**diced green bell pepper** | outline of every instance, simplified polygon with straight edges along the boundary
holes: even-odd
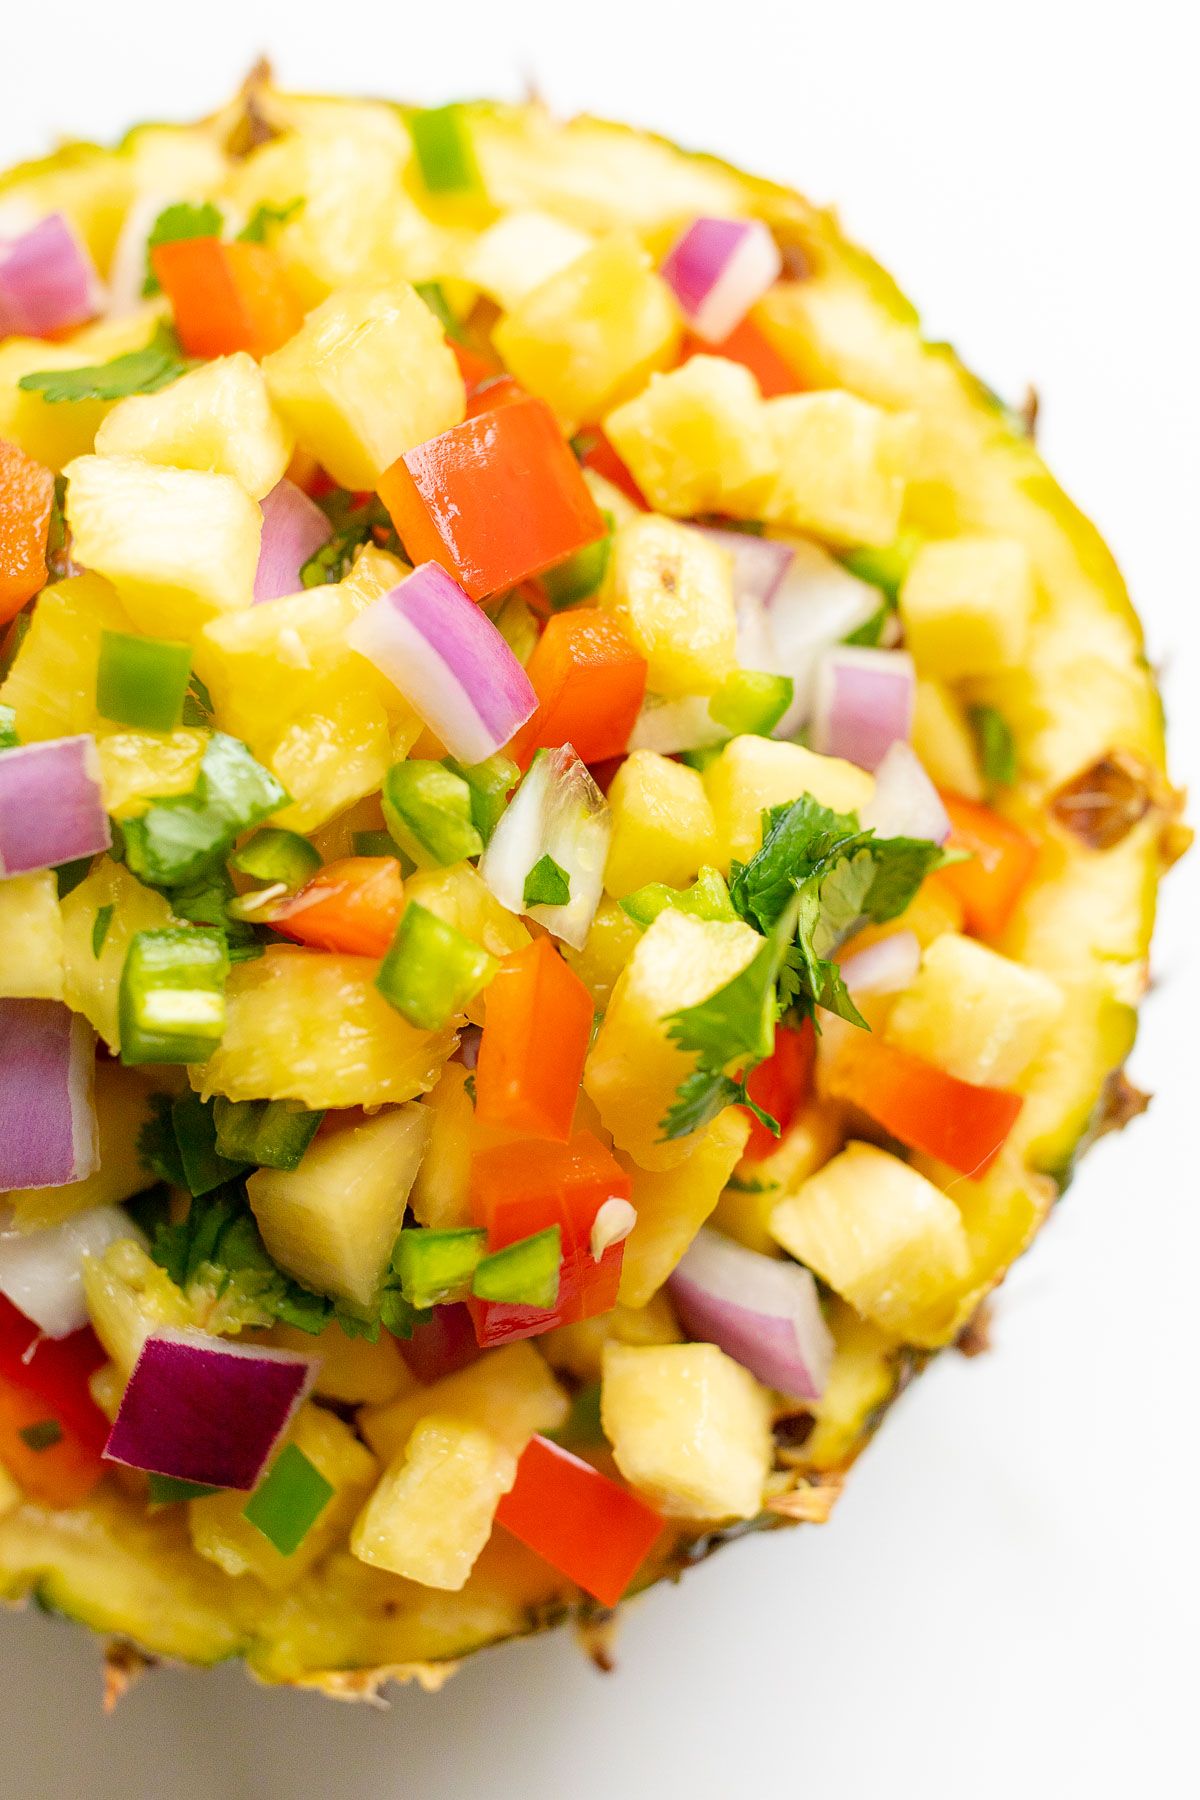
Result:
[[[394,765],[385,778],[381,797],[386,823],[396,843],[421,867],[444,866],[482,854],[483,840],[473,820],[472,791],[467,781],[440,762],[419,758]]]
[[[225,1024],[225,984],[230,963],[223,934],[211,928],[170,927],[140,931],[131,940],[122,973],[119,995],[119,1026],[122,1062],[132,1065],[149,1062],[188,1063],[206,1060],[220,1040]]]
[[[530,1306],[541,1309],[553,1308],[558,1299],[561,1257],[561,1229],[556,1225],[503,1248],[482,1259],[476,1268],[472,1283],[472,1293],[477,1298],[495,1302]]]
[[[375,982],[380,992],[411,1024],[425,1030],[440,1030],[454,1015],[459,1014],[492,977],[498,965],[496,960],[480,945],[418,903],[410,902],[404,912],[392,944],[382,963]]]
[[[792,704],[794,683],[791,677],[760,671],[737,670],[709,700],[709,713],[712,719],[735,735],[769,735]]]
[[[230,866],[256,880],[270,884],[282,882],[290,892],[294,892],[313,876],[322,864],[320,854],[308,840],[295,832],[275,827],[258,829],[229,859]]]
[[[101,635],[96,684],[96,707],[102,718],[139,729],[172,731],[180,722],[191,675],[192,649],[186,644],[106,630]]]
[[[450,104],[411,113],[407,120],[422,183],[429,194],[439,196],[482,192],[482,183],[463,109],[460,105]]]
[[[297,1445],[287,1444],[243,1509],[244,1516],[284,1556],[293,1555],[334,1495],[335,1489]]]
[[[416,1310],[463,1299],[470,1292],[472,1277],[485,1252],[487,1235],[483,1229],[430,1230],[413,1228],[401,1231],[393,1253],[392,1266],[400,1281],[404,1299]]]
[[[451,757],[444,758],[444,766],[467,783],[470,793],[471,818],[483,844],[487,844],[505,809],[508,796],[520,781],[520,770],[517,764],[500,752],[477,764],[464,766]]]
[[[236,1102],[218,1095],[212,1104],[216,1147],[221,1156],[242,1163],[290,1171],[298,1167],[325,1115],[323,1111],[308,1111],[296,1102],[285,1100]]]

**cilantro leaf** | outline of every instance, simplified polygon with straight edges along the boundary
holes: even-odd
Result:
[[[140,1127],[136,1141],[136,1153],[141,1166],[169,1185],[182,1188],[187,1185],[172,1119],[173,1097],[162,1092],[149,1095],[150,1116]]]
[[[1018,771],[1015,741],[1011,729],[1001,713],[993,707],[980,704],[968,709],[968,719],[974,734],[985,781],[989,789],[1009,787],[1015,784]]]
[[[255,760],[241,740],[215,732],[204,753],[197,782],[191,793],[154,800],[142,815],[123,824],[125,858],[132,873],[147,885],[176,888],[192,884],[223,859],[238,834],[286,804],[287,794],[272,774]]]
[[[205,237],[219,237],[223,224],[222,213],[208,201],[197,206],[188,202],[180,202],[167,207],[157,216],[148,236],[146,249],[147,265],[142,291],[144,298],[161,292],[161,285],[153,271],[150,254],[154,248],[166,243]]]
[[[566,871],[547,853],[534,864],[526,876],[523,891],[523,905],[527,908],[536,905],[562,906],[570,902],[570,879]]]
[[[317,502],[330,521],[333,535],[301,566],[300,577],[303,588],[339,582],[348,574],[361,548],[369,541],[400,554],[402,547],[386,509],[377,497],[373,495],[365,504],[356,504],[355,496],[345,490],[337,489]]]
[[[93,400],[111,401],[136,394],[152,394],[173,382],[193,365],[183,358],[174,334],[169,327],[160,324],[150,342],[141,349],[125,353],[104,364],[31,372],[21,377],[17,386],[26,391],[40,392],[45,402],[52,404]]]
[[[796,892],[808,878],[862,838],[862,833],[854,815],[837,814],[806,793],[795,801],[772,808],[763,814],[763,837],[760,849],[746,865],[732,865],[729,896],[738,915],[764,933],[770,931]]]
[[[303,196],[297,196],[281,205],[269,203],[260,203],[245,226],[237,235],[236,241],[262,244],[266,243],[268,228],[282,226],[303,209],[305,202]]]

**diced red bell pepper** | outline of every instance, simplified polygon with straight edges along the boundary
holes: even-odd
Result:
[[[538,748],[571,744],[585,764],[597,763],[624,754],[646,691],[647,663],[628,639],[614,616],[597,608],[577,607],[551,616],[525,670],[539,699],[539,709],[511,742],[510,755],[525,768]]]
[[[180,343],[187,354],[208,359],[244,350],[258,359],[276,349],[293,336],[303,322],[304,311],[275,252],[269,246],[244,242],[225,243],[214,237],[198,237],[160,244],[151,251],[151,265],[170,303]]]
[[[527,397],[526,391],[511,375],[500,373],[488,377],[468,393],[466,408],[466,418],[471,419],[487,412],[496,410]]]
[[[540,400],[526,395],[479,414],[404,453],[381,476],[378,491],[414,564],[436,560],[477,600],[509,588],[559,562],[605,534],[605,523],[582,477],[580,469],[549,408]]]
[[[480,1042],[476,1072],[476,1120],[480,1125],[511,1130],[537,1138],[568,1144],[593,1025],[593,1002],[585,985],[557,951],[549,937],[541,937],[522,951],[506,958],[487,989],[485,1023]]]
[[[470,347],[453,338],[447,338],[447,342],[456,360],[465,385],[469,392],[481,384],[497,376],[499,372],[496,363]]]
[[[600,427],[591,425],[582,431],[576,441],[583,444],[581,460],[583,466],[592,470],[616,487],[634,504],[642,510],[648,510],[648,504],[630,471]]]
[[[1007,924],[1037,861],[1038,845],[1026,832],[984,805],[950,793],[941,794],[953,828],[946,848],[968,852],[969,859],[940,869],[929,879],[944,886],[961,903],[967,929],[989,939],[998,936]]]
[[[591,1133],[581,1129],[565,1145],[533,1140],[516,1141],[477,1152],[471,1164],[471,1202],[475,1223],[487,1229],[489,1253],[557,1224],[563,1245],[557,1305],[550,1309],[470,1299],[478,1344],[486,1348],[605,1313],[616,1304],[625,1242],[610,1245],[598,1262],[592,1257],[591,1234],[597,1211],[608,1198],[631,1198],[632,1186],[629,1176]]]
[[[47,582],[46,548],[54,497],[54,476],[51,470],[27,455],[18,445],[0,439],[0,626],[8,623]]]
[[[345,858],[324,866],[302,889],[276,903],[264,917],[275,930],[303,944],[328,951],[381,958],[389,950],[404,906],[403,885],[399,862],[392,856]]]
[[[501,1500],[495,1516],[497,1523],[604,1605],[613,1608],[621,1598],[664,1527],[664,1519],[640,1497],[606,1477],[588,1463],[542,1436],[534,1436],[520,1458],[514,1486]]]
[[[940,1160],[969,1177],[979,1179],[995,1161],[1023,1105],[1022,1096],[1003,1090],[966,1082],[917,1057],[864,1031],[848,1036],[833,1061],[828,1080],[830,1094],[859,1108],[900,1142]]]
[[[776,1025],[774,1051],[754,1068],[747,1080],[746,1091],[755,1103],[777,1120],[783,1135],[787,1132],[811,1095],[815,1058],[815,1031],[811,1019],[806,1019],[799,1028]],[[782,1141],[751,1113],[750,1132],[743,1155],[746,1161],[759,1161],[772,1154]]]
[[[41,1339],[37,1327],[0,1296],[0,1459],[28,1495],[52,1508],[76,1505],[94,1489],[104,1473],[102,1454],[110,1426],[91,1397],[87,1380],[107,1360],[93,1332],[88,1328],[61,1340]],[[50,1422],[62,1433],[56,1442],[36,1450],[21,1434]]]
[[[711,344],[689,335],[685,340],[680,361],[685,361],[695,354],[723,357],[742,364],[754,375],[765,399],[799,391],[803,385],[799,377],[756,325],[747,317],[721,343]]]

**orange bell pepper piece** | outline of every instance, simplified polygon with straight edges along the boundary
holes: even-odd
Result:
[[[520,766],[527,767],[537,749],[570,743],[585,763],[597,763],[623,754],[645,696],[647,665],[612,615],[596,608],[576,607],[552,616],[534,649],[526,671],[540,702],[538,710],[511,742],[510,753]]]
[[[5,1299],[0,1298],[0,1459],[23,1490],[35,1500],[54,1508],[75,1506],[93,1490],[104,1473],[102,1454],[108,1435],[109,1424],[92,1399],[87,1381],[106,1359],[90,1328],[61,1340],[42,1340],[36,1327]],[[48,1427],[59,1436],[38,1449],[37,1427]]]
[[[778,1121],[784,1135],[804,1106],[812,1092],[816,1042],[812,1019],[806,1019],[799,1028],[776,1025],[774,1052],[753,1069],[746,1082],[746,1090],[752,1100]],[[744,1160],[759,1161],[771,1155],[782,1141],[751,1113],[750,1134],[743,1154]]]
[[[648,510],[648,504],[629,470],[599,426],[586,427],[576,441],[584,445],[581,460],[583,466],[591,469],[615,486],[641,510]]]
[[[599,1207],[609,1198],[631,1198],[632,1186],[629,1176],[591,1133],[581,1129],[565,1145],[533,1140],[520,1140],[482,1150],[471,1159],[471,1203],[475,1223],[487,1229],[489,1253],[556,1224],[560,1228],[562,1248],[559,1295],[554,1308],[546,1309],[473,1299],[469,1301],[479,1346],[486,1348],[605,1313],[616,1304],[625,1242],[610,1245],[598,1261],[592,1257],[591,1232]]]
[[[830,1094],[857,1107],[903,1144],[940,1160],[969,1177],[980,1178],[995,1161],[1023,1105],[1022,1096],[1007,1091],[966,1082],[917,1057],[864,1031],[848,1036],[834,1058],[827,1080]]]
[[[663,1528],[663,1517],[629,1489],[618,1485],[587,1462],[541,1436],[534,1436],[519,1460],[514,1487],[502,1497],[495,1516],[497,1523],[604,1605],[615,1607]]]
[[[520,396],[477,415],[402,454],[384,473],[377,488],[413,563],[438,561],[476,601],[511,587],[557,563],[605,534],[605,523],[581,475],[580,469],[549,408],[538,398]]]
[[[969,860],[953,864],[935,873],[929,880],[943,885],[961,904],[967,929],[984,937],[996,937],[1003,931],[1033,870],[1038,854],[1038,845],[1027,833],[983,804],[944,792],[941,797],[953,825],[947,848],[969,852]]]
[[[466,407],[466,419],[472,419],[527,397],[527,393],[513,377],[503,372],[488,377],[468,392]]]
[[[404,907],[403,883],[399,864],[393,856],[345,858],[326,865],[299,891],[279,901],[264,917],[275,930],[303,944],[328,951],[382,958],[389,949]]]
[[[803,385],[799,377],[756,325],[747,317],[721,343],[711,344],[690,335],[684,341],[681,362],[696,354],[721,357],[741,363],[754,375],[764,399],[800,391]]]
[[[0,439],[0,625],[8,623],[47,582],[46,549],[54,496],[54,473],[26,454],[19,446]]]
[[[466,387],[469,392],[485,382],[496,377],[499,372],[497,364],[470,347],[453,338],[447,338],[448,345],[457,362]]]
[[[275,252],[265,245],[198,237],[160,244],[151,251],[152,268],[170,302],[180,343],[188,355],[209,359],[243,350],[258,358],[282,346],[303,324],[304,311]]]
[[[476,1122],[482,1125],[516,1131],[537,1138],[568,1143],[593,1024],[593,1001],[583,982],[561,957],[548,937],[542,937],[520,952],[505,959],[487,991],[485,1024],[480,1042],[476,1072]]]

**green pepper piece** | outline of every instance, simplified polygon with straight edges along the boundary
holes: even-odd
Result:
[[[140,931],[132,938],[123,968],[119,996],[119,1025],[122,1061],[129,1066],[147,1062],[187,1063],[205,1060],[220,1040],[225,1024],[225,984],[230,964],[223,934],[211,928],[170,927]]]
[[[407,904],[392,944],[378,971],[376,985],[385,998],[412,1024],[423,1030],[439,1030],[454,1016],[460,1013],[496,972],[497,960],[470,938],[415,901]]]

